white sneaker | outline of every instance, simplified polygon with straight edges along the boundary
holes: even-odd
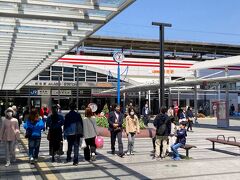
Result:
[[[34,162],[34,158],[32,156],[29,161],[30,161],[30,164],[33,164]]]
[[[126,154],[127,154],[128,157],[130,154],[129,150]]]
[[[5,167],[9,167],[10,165],[10,161],[7,161],[6,165],[5,163]]]

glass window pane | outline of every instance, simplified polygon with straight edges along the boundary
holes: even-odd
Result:
[[[52,66],[52,71],[62,71],[62,67],[56,66]]]
[[[65,77],[69,77],[73,78],[73,74],[63,74],[64,79]]]
[[[50,77],[39,77],[39,80],[50,80]]]
[[[74,72],[74,69],[69,67],[64,67],[64,72]]]

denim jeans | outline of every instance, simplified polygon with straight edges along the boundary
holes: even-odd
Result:
[[[39,152],[40,146],[41,138],[29,138],[28,141],[29,145],[28,143],[29,149],[29,157],[31,158],[38,159]]]
[[[171,146],[171,147],[173,154],[173,158],[179,158],[180,156],[177,149],[181,147],[182,146],[184,145],[182,143],[178,143]]]
[[[74,157],[73,161],[74,163],[78,163],[80,161],[78,160],[79,154],[80,137],[82,136],[79,135],[70,135],[68,136],[67,137],[68,144],[67,157],[67,161],[70,161],[71,160],[72,148],[74,145]]]
[[[128,133],[128,152],[131,153],[133,152],[134,148],[135,134],[136,133]]]

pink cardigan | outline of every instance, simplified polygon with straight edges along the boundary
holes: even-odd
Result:
[[[3,119],[2,126],[0,132],[0,140],[3,141],[15,141],[20,138],[20,133],[18,124],[18,120],[15,118],[8,119],[4,118]]]

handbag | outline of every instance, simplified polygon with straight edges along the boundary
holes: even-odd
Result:
[[[87,147],[86,143],[84,138],[81,138],[81,147],[79,148],[83,149]]]
[[[63,152],[67,152],[68,148],[68,144],[67,140],[63,140]]]
[[[97,149],[99,149],[103,148],[104,142],[104,140],[102,136],[96,136],[95,139],[95,144]]]

